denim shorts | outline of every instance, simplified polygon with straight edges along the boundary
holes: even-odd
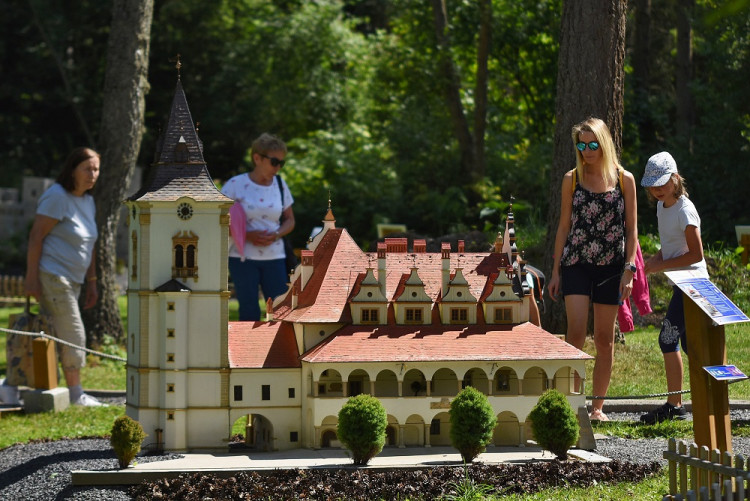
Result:
[[[589,296],[592,302],[597,304],[620,305],[620,293],[619,289],[621,277],[623,273],[623,265],[607,265],[578,264],[570,266],[561,266],[562,292],[564,296],[571,295],[582,295]]]

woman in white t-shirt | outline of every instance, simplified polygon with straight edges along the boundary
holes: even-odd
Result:
[[[285,267],[285,252],[282,238],[293,230],[295,222],[292,206],[293,198],[287,184],[277,175],[284,164],[287,151],[285,143],[276,136],[264,133],[252,143],[251,155],[254,168],[248,173],[233,177],[222,187],[222,192],[240,204],[246,216],[244,248],[238,248],[237,239],[230,239],[229,260],[229,270],[239,305],[239,321],[260,321],[260,308],[258,302],[259,286],[265,298],[275,298],[287,290],[287,271]]]
[[[90,192],[99,177],[100,155],[91,148],[79,147],[70,153],[56,182],[40,196],[28,243],[25,291],[27,296],[33,296],[40,304],[42,312],[50,316],[55,336],[76,346],[86,346],[86,335],[79,307],[79,298],[82,286],[85,292],[83,308],[93,308],[98,298],[94,247],[98,236],[95,215],[95,202]],[[82,391],[80,372],[86,361],[84,351],[59,343],[59,354],[72,405],[99,406],[104,404]],[[18,395],[17,385],[11,381],[6,381],[0,391],[0,399],[11,400]]]
[[[644,270],[646,274],[678,269],[690,269],[698,276],[709,278],[704,258],[700,230],[700,218],[694,205],[688,198],[688,193],[684,186],[684,180],[677,170],[676,162],[668,152],[662,152],[652,156],[647,163],[641,185],[647,188],[649,198],[657,201],[657,211],[658,225],[661,248],[656,254],[645,262]],[[682,406],[681,391],[684,372],[680,348],[687,354],[687,345],[682,293],[679,287],[673,285],[673,292],[659,336],[659,344],[664,358],[668,392],[672,393],[665,404],[641,416],[641,421],[652,424],[669,419],[684,420],[687,413]]]

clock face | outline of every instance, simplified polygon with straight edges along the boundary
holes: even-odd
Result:
[[[178,217],[184,220],[191,219],[193,212],[193,207],[188,203],[181,203],[177,209],[177,213]]]

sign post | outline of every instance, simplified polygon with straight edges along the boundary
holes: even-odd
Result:
[[[734,323],[749,321],[748,317],[738,308],[707,278],[694,276],[690,271],[672,271],[664,273],[683,291],[684,310],[688,348],[690,381],[695,443],[700,447],[705,445],[709,450],[718,449],[723,452],[731,452],[731,424],[729,412],[728,382],[714,378],[704,367],[726,365],[727,360],[724,325]]]

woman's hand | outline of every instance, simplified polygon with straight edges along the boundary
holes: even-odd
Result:
[[[98,299],[98,289],[96,284],[96,280],[87,280],[86,283],[85,297],[83,307],[83,309],[88,309],[94,307]]]
[[[553,273],[551,278],[548,283],[547,287],[549,294],[553,301],[557,301],[557,299],[560,289],[560,278],[559,273]]]
[[[264,247],[270,245],[278,239],[278,234],[274,232],[261,231],[250,231],[246,233],[246,238],[249,242],[258,247]]]
[[[646,274],[655,273],[663,269],[663,260],[662,255],[660,250],[659,252],[647,260],[644,265],[644,270]]]
[[[634,273],[629,270],[625,270],[622,275],[620,283],[619,291],[620,295],[620,300],[621,304],[629,298],[631,294],[632,290],[633,283]]]
[[[32,277],[28,273],[24,281],[25,295],[34,298],[38,303],[40,299],[41,295],[41,285],[38,277]]]

